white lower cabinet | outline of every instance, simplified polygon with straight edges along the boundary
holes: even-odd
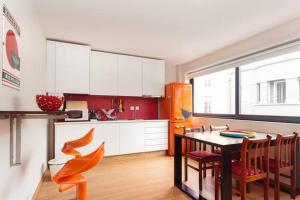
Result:
[[[146,152],[150,151],[167,150],[168,148],[168,122],[146,122],[144,125],[144,151]]]
[[[62,153],[61,150],[65,142],[78,139],[85,135],[91,128],[95,128],[94,137],[91,143],[84,147],[78,149],[83,155],[87,155],[95,150],[105,141],[105,156],[119,155],[119,126],[116,124],[112,124],[106,123],[104,124],[76,124],[68,125],[70,124],[58,125],[55,126],[55,158],[64,158],[68,157],[72,158],[72,156],[68,156]]]
[[[121,123],[120,126],[120,154],[127,154],[134,153],[143,152],[144,148],[144,127],[143,123]]]
[[[140,122],[115,122],[81,123],[72,122],[64,123],[55,123],[55,159],[66,158],[72,158],[72,156],[67,156],[61,152],[65,142],[78,139],[84,136],[91,128],[95,128],[94,137],[91,143],[84,147],[78,149],[83,155],[87,155],[95,150],[105,141],[105,156],[109,156],[126,154],[162,150],[166,150],[168,147],[168,121]]]

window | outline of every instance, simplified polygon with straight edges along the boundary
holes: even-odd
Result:
[[[211,113],[211,109],[212,97],[211,96],[207,96],[205,97],[204,98],[204,113]]]
[[[239,67],[240,71],[241,104],[240,105],[240,114],[254,115],[289,116],[300,116],[299,109],[300,111],[299,98],[299,88],[298,90],[300,72],[299,68],[300,62],[300,51],[288,54],[287,54],[248,64]]]
[[[300,78],[298,78],[298,99],[300,102]]]
[[[228,69],[208,74],[198,76],[193,79],[194,105],[194,116],[202,116],[254,120],[300,123],[300,67],[300,51],[297,50],[287,53],[272,51],[273,57],[268,54],[268,58],[262,59],[255,58],[255,62],[244,64],[236,64],[235,68]],[[239,104],[235,104],[236,100]],[[207,82],[209,79],[209,85]]]
[[[234,83],[235,77],[235,69],[231,69],[213,73],[208,75],[200,76],[194,79],[194,112],[199,113],[205,113],[228,114],[234,114],[235,110],[235,81]]]
[[[206,78],[204,82],[204,87],[210,87],[211,86],[211,82],[210,78]]]
[[[256,91],[257,97],[257,102],[259,105],[261,98],[261,90],[260,83],[255,84],[257,85],[256,89],[257,93]]]

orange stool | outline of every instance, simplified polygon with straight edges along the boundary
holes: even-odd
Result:
[[[65,143],[61,151],[65,154],[70,155],[75,155],[73,156],[77,157],[81,156],[81,153],[79,151],[75,150],[75,148],[79,148],[85,146],[91,142],[93,138],[94,130],[94,128],[93,128],[89,130],[89,131],[86,135],[79,139],[71,141]]]
[[[98,148],[93,152],[85,156],[78,156],[70,160],[65,164],[61,170],[56,173],[53,177],[53,179],[56,183],[60,185],[59,190],[61,192],[63,192],[73,187],[74,186],[78,187],[77,188],[76,200],[87,200],[87,181],[85,177],[80,174],[84,172],[85,172],[97,165],[103,158],[104,154],[104,141],[99,148]],[[68,151],[71,152],[75,152],[76,150],[74,151]]]

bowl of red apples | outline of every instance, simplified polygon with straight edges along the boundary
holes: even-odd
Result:
[[[56,111],[60,108],[64,101],[64,97],[63,96],[59,97],[60,96],[54,96],[46,94],[47,95],[42,95],[38,94],[40,95],[36,95],[36,102],[39,108],[44,111]]]

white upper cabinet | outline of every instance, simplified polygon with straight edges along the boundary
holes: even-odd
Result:
[[[121,96],[142,96],[142,58],[138,57],[122,55],[118,55],[118,95]]]
[[[95,95],[117,95],[118,89],[118,59],[116,54],[93,51],[91,53],[90,74],[90,94]]]
[[[47,40],[47,92],[56,93],[69,93],[116,96],[135,96],[139,97],[144,96],[164,96],[165,72],[165,62],[162,60],[152,59],[104,52],[92,51],[89,46],[67,43]]]
[[[164,96],[165,73],[165,62],[166,61],[153,59],[143,58],[142,61],[142,68],[143,74],[142,78],[143,82],[142,87],[143,85],[143,95],[148,96]]]
[[[47,82],[48,84],[47,88],[48,92],[67,93],[78,93],[89,94],[89,85],[90,79],[89,75],[90,65],[90,48],[89,46],[73,44],[68,43],[51,41],[47,41],[47,68],[48,78]]]
[[[56,42],[56,91],[60,93],[82,93],[89,94],[89,73],[90,47],[82,45],[70,44],[68,43]]]

